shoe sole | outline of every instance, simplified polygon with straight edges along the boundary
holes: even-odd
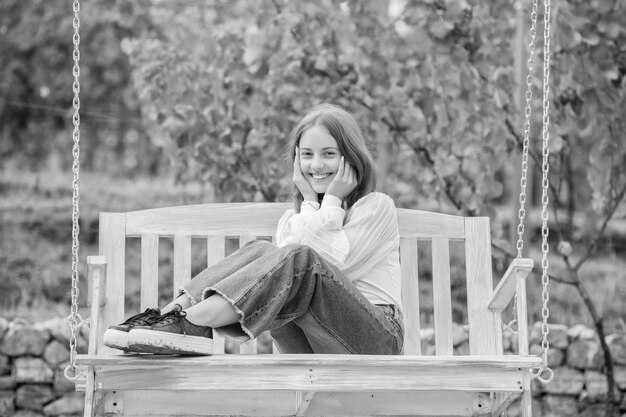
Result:
[[[206,355],[212,355],[213,351],[213,340],[207,337],[193,336],[143,329],[133,329],[128,333],[127,349],[137,352],[160,354]]]
[[[129,332],[113,329],[108,329],[104,332],[103,339],[103,344],[109,347],[122,350],[128,350],[128,340]]]

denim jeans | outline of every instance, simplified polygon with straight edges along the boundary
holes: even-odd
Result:
[[[308,246],[293,244],[279,248],[270,242],[257,240],[250,242],[229,256],[195,276],[180,292],[188,295],[193,305],[216,293],[229,301],[240,315],[240,322],[216,329],[224,336],[244,341],[257,336],[268,329],[281,353],[370,354],[401,354],[403,347],[403,324],[401,312],[396,305],[373,305],[360,292],[336,267],[326,261]]]

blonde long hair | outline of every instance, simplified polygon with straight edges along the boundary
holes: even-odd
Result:
[[[291,133],[291,143],[289,153],[292,165],[295,157],[295,149],[299,146],[302,135],[313,126],[320,126],[325,128],[336,141],[340,152],[346,162],[355,168],[358,186],[344,199],[345,205],[349,208],[362,197],[375,190],[376,180],[374,161],[367,147],[361,131],[355,119],[349,113],[339,106],[327,103],[316,106],[309,111]],[[296,210],[298,213],[304,197],[294,184],[293,193]]]

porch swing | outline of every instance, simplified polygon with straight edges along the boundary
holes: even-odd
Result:
[[[191,239],[205,241],[208,266],[224,258],[226,237],[238,236],[240,245],[258,237],[273,236],[279,217],[292,205],[287,203],[252,203],[206,204],[153,209],[121,213],[101,213],[99,220],[99,256],[87,257],[90,312],[90,336],[87,354],[76,354],[77,332],[83,321],[78,312],[79,124],[79,74],[79,0],[73,0],[73,74],[73,203],[70,362],[64,373],[85,395],[85,416],[197,416],[202,415],[293,416],[397,415],[468,416],[504,414],[511,403],[521,398],[521,415],[531,417],[531,380],[547,383],[555,376],[548,366],[548,209],[550,0],[545,0],[543,72],[542,167],[542,356],[529,355],[526,295],[526,279],[535,262],[522,256],[530,133],[534,56],[538,0],[532,2],[522,161],[517,255],[494,290],[492,282],[490,223],[487,217],[467,217],[398,208],[405,342],[403,356],[291,354],[257,354],[256,339],[242,345],[239,354],[224,354],[224,340],[216,331],[213,356],[198,357],[122,354],[101,344],[106,327],[124,320],[125,252],[127,238],[141,239],[141,310],[157,305],[159,239],[173,239],[174,289],[191,279]],[[450,273],[451,267],[450,242],[460,242],[464,245],[469,343],[469,354],[454,354]],[[435,356],[421,355],[418,261],[418,240],[431,246]],[[503,313],[511,303],[516,320],[518,345],[517,355],[503,355],[503,330],[514,325],[503,326]]]

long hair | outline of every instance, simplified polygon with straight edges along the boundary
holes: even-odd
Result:
[[[358,200],[376,189],[376,176],[373,158],[368,150],[360,128],[354,118],[341,107],[330,104],[322,104],[311,109],[294,129],[291,134],[289,154],[293,164],[295,156],[295,149],[300,146],[300,140],[305,131],[315,126],[323,126],[336,141],[340,152],[346,162],[353,166],[356,172],[357,186],[344,200],[348,209]],[[298,213],[304,197],[294,184],[293,189],[294,203]],[[320,199],[324,196],[319,194]]]

